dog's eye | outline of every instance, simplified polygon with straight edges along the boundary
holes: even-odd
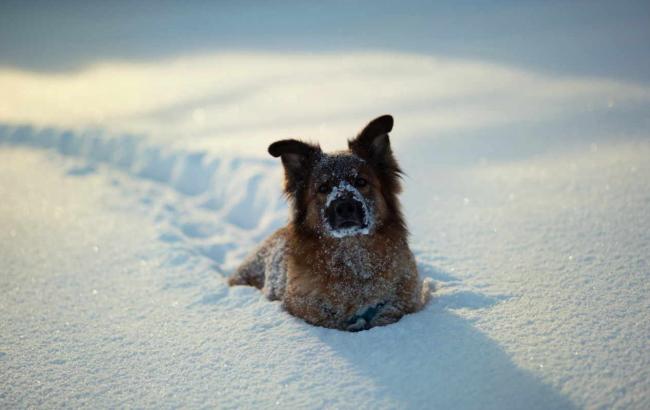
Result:
[[[322,183],[318,188],[318,192],[322,194],[327,194],[328,192],[329,194],[330,188],[329,184],[325,183]]]
[[[367,186],[368,182],[366,179],[359,177],[355,179],[354,185],[358,188],[362,188],[366,186]]]

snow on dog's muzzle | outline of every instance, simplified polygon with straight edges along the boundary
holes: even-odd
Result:
[[[325,225],[330,235],[338,238],[351,235],[362,234],[368,234],[370,228],[372,224],[372,219],[368,205],[366,200],[356,188],[346,182],[342,182],[337,186],[328,195],[323,215]]]

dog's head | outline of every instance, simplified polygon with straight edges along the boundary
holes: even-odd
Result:
[[[285,171],[285,192],[291,201],[293,209],[293,224],[302,232],[337,238],[355,235],[370,234],[389,227],[405,231],[397,197],[401,189],[399,178],[401,171],[392,153],[388,134],[393,128],[393,118],[387,114],[372,121],[353,139],[348,141],[349,150],[332,153],[323,153],[319,146],[296,140],[277,141],[269,146],[269,153],[275,157],[281,157]]]

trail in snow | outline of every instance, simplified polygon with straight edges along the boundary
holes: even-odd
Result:
[[[279,172],[273,161],[235,157],[228,158],[211,156],[205,152],[169,150],[164,147],[145,143],[142,138],[131,136],[110,138],[100,135],[80,134],[49,129],[39,130],[27,127],[4,128],[0,140],[10,144],[52,149],[60,154],[82,160],[81,166],[68,170],[68,175],[82,175],[94,173],[99,165],[107,165],[134,178],[157,182],[145,192],[141,192],[143,202],[151,207],[158,222],[166,224],[166,230],[160,238],[166,242],[192,241],[192,249],[209,257],[220,265],[224,263],[228,252],[233,251],[231,240],[222,238],[236,238],[235,243],[239,240],[257,240],[276,228],[286,219],[285,204],[277,187]],[[182,204],[167,203],[163,187],[182,200]]]

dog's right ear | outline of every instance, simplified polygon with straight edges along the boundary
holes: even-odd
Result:
[[[274,157],[281,157],[285,172],[285,191],[289,194],[294,194],[298,188],[305,183],[311,171],[312,166],[317,158],[323,153],[319,146],[292,139],[274,142],[268,148],[268,152]]]

